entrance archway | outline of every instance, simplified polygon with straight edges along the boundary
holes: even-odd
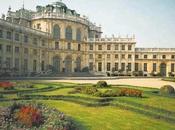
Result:
[[[65,72],[67,73],[71,73],[72,71],[72,57],[71,56],[67,56],[65,59]]]
[[[161,63],[160,66],[160,72],[161,76],[165,76],[164,77],[166,76],[166,71],[167,65],[165,63]]]
[[[60,57],[58,56],[54,56],[53,59],[53,71],[57,73],[60,72]]]

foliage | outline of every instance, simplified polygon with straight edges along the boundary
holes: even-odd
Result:
[[[16,117],[19,123],[28,127],[38,126],[43,122],[42,115],[41,111],[38,109],[32,106],[24,106],[22,107],[21,107],[19,111],[16,113]]]
[[[3,88],[5,90],[10,90],[14,89],[15,84],[11,82],[0,82],[0,88]]]
[[[16,82],[16,87],[23,88],[33,88],[33,84],[31,82],[21,81],[20,82]]]
[[[142,93],[144,93],[140,90],[128,88],[122,88],[120,91],[120,96],[124,96],[135,97],[142,97]]]
[[[160,93],[163,94],[173,94],[175,92],[174,88],[170,85],[165,85],[160,88]]]
[[[98,81],[96,85],[96,87],[101,88],[109,87],[106,81]]]

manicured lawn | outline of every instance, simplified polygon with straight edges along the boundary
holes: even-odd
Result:
[[[129,97],[122,97],[102,98],[90,95],[83,94],[77,93],[73,94],[69,94],[70,91],[74,90],[74,87],[81,86],[85,87],[86,86],[93,86],[90,84],[82,84],[60,83],[35,83],[34,88],[38,91],[24,92],[25,93],[20,92],[22,95],[19,96],[18,93],[8,94],[3,94],[3,98],[1,99],[0,106],[8,106],[14,102],[13,99],[18,99],[20,100],[15,102],[19,102],[24,101],[21,99],[25,99],[25,96],[29,96],[28,100],[42,103],[52,108],[55,108],[63,112],[73,118],[79,127],[79,130],[175,130],[175,96],[163,96],[158,93],[158,89],[140,87],[124,85],[117,86],[113,86],[109,89],[114,89],[117,87],[131,88],[138,89],[143,91],[143,98]],[[103,92],[107,89],[98,89]],[[22,88],[21,88],[18,90],[27,90]],[[10,100],[8,101],[3,101],[3,99]]]

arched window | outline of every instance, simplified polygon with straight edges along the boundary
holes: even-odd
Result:
[[[66,34],[66,40],[72,40],[72,28],[71,27],[67,27],[65,32],[66,32],[65,36]]]
[[[60,39],[60,27],[57,25],[56,24],[53,28],[53,38],[56,39]]]
[[[81,41],[81,30],[79,29],[77,29],[76,35],[76,39],[77,41]]]

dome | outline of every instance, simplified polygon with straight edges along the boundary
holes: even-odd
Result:
[[[58,7],[67,7],[66,4],[62,3],[64,2],[59,1],[55,2],[52,4]]]

